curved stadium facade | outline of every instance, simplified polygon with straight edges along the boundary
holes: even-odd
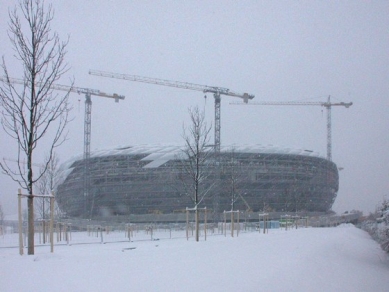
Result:
[[[155,213],[160,214],[174,213],[189,207],[193,207],[190,197],[186,195],[183,181],[188,181],[182,169],[182,147],[169,145],[139,145],[92,152],[87,165],[88,175],[84,178],[85,164],[82,157],[72,159],[61,166],[60,184],[57,189],[56,199],[61,210],[71,217],[92,217]],[[310,151],[257,145],[235,145],[222,147],[219,155],[209,157],[207,165],[203,167],[206,178],[201,186],[209,191],[199,206],[219,211],[231,210],[232,197],[234,201],[234,210],[270,211],[287,212],[325,212],[330,210],[337,194],[339,183],[338,171],[334,163]],[[88,191],[84,192],[84,185],[89,185]]]

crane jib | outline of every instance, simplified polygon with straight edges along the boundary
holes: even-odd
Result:
[[[223,95],[239,97],[245,99],[253,99],[255,95],[245,93],[243,94],[233,92],[226,88],[214,86],[202,85],[188,82],[174,81],[163,79],[147,77],[137,75],[133,75],[116,73],[107,72],[95,70],[89,70],[89,74],[102,77],[106,77],[110,78],[127,80],[136,82],[140,82],[159,85],[179,88],[198,91],[202,91],[204,93],[211,93],[219,95]]]

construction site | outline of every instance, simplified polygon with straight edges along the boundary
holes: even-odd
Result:
[[[332,106],[350,107],[352,103],[339,102],[332,103],[329,96],[327,100],[322,102],[252,102],[253,94],[235,92],[227,88],[138,76],[90,70],[89,74],[100,77],[111,78],[198,91],[212,94],[214,98],[214,142],[211,146],[213,151],[205,165],[202,166],[206,178],[202,183],[201,187],[210,191],[195,208],[207,208],[218,221],[225,210],[239,210],[247,212],[329,212],[336,198],[339,186],[338,167],[332,162],[331,119],[331,110]],[[85,95],[84,138],[83,155],[65,162],[61,167],[59,181],[56,192],[56,200],[62,214],[67,217],[90,219],[109,219],[125,220],[131,215],[159,215],[176,214],[172,217],[181,218],[179,214],[184,214],[186,209],[194,207],[188,195],[183,188],[183,176],[179,157],[184,149],[179,145],[134,145],[113,149],[91,151],[92,124],[92,96],[110,98],[118,102],[126,97],[115,93],[110,94],[94,89],[52,84],[51,88]],[[242,99],[230,105],[249,106],[319,106],[327,109],[327,156],[323,157],[312,151],[260,145],[221,145],[220,136],[220,115],[221,99],[223,95]],[[23,80],[11,79],[10,83],[23,84]]]
[[[203,169],[206,175],[201,187],[210,191],[195,208],[208,208],[215,220],[220,219],[222,212],[228,210],[241,210],[247,212],[329,212],[336,198],[339,186],[338,167],[332,162],[331,119],[331,110],[332,106],[350,107],[352,103],[339,102],[332,103],[329,96],[325,102],[251,102],[253,94],[235,92],[227,88],[138,76],[90,70],[89,74],[106,78],[111,78],[190,90],[214,94],[214,142],[211,147],[213,152]],[[85,89],[76,91],[85,94],[84,154],[62,164],[60,181],[56,193],[57,204],[65,216],[89,219],[127,218],[131,215],[146,215],[151,214],[165,217],[169,214],[184,214],[186,209],[195,207],[183,188],[182,173],[179,156],[184,149],[179,145],[134,145],[113,149],[91,151],[91,95],[113,98],[117,101],[125,97],[121,95],[101,93],[97,90]],[[322,157],[313,151],[258,145],[220,145],[220,115],[221,99],[222,95],[239,98],[242,102],[229,104],[245,106],[255,105],[292,106],[319,106],[327,109],[327,157]]]

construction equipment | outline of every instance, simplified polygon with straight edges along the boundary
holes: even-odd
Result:
[[[97,96],[111,98],[115,99],[115,102],[119,102],[120,98],[122,101],[125,97],[121,95],[115,94],[108,94],[100,91],[100,90],[70,86],[55,84],[51,84],[50,88],[55,90],[59,90],[81,94],[85,94],[85,107],[84,130],[84,159],[88,159],[90,156],[91,127],[91,105],[92,107],[91,97],[92,95]],[[8,79],[0,77],[0,81],[7,82],[18,84],[25,84],[25,80],[14,78],[8,78]],[[38,82],[37,85],[39,87],[42,85]]]
[[[14,159],[8,158],[4,158],[3,156],[3,160],[6,165],[7,163],[6,161],[17,163],[19,166],[19,168],[21,164],[23,165],[27,165],[27,162]],[[37,167],[42,167],[46,166],[43,164],[33,163],[30,165]]]
[[[92,105],[91,96],[98,96],[102,97],[113,98],[115,102],[119,102],[119,100],[124,100],[126,96],[119,95],[115,93],[113,94],[108,94],[99,90],[79,87],[62,85],[56,84],[52,84],[49,88],[51,89],[77,93],[80,94],[85,94],[85,105],[84,128],[84,150],[83,154],[84,162],[84,196],[88,198],[89,188],[89,180],[88,161],[90,157],[91,131],[91,115]],[[26,83],[24,80],[15,78],[1,78],[0,76],[0,80],[7,83],[9,82],[12,83],[25,85]],[[40,83],[35,84],[39,87],[41,87]]]
[[[244,198],[242,195],[243,194],[238,194],[239,196],[242,200],[246,206],[247,207],[246,212],[250,213],[251,211],[252,213],[252,209],[248,203]]]
[[[294,106],[321,106],[327,108],[327,159],[332,161],[332,143],[331,114],[331,110],[332,106],[345,106],[343,107],[348,108],[354,103],[350,102],[346,103],[345,102],[331,103],[330,96],[328,96],[327,102],[313,102],[305,101],[307,102],[302,101],[280,102],[270,102],[266,101],[250,103],[248,105],[272,105],[279,106],[277,105]],[[235,105],[246,105],[245,103],[229,103]]]
[[[244,92],[243,94],[234,92],[226,88],[210,86],[196,84],[184,82],[166,80],[162,79],[152,78],[133,75],[122,74],[106,72],[94,70],[90,70],[88,74],[104,77],[120,79],[139,82],[148,83],[159,85],[179,88],[191,90],[200,91],[204,93],[213,93],[215,101],[215,141],[214,145],[216,154],[220,152],[220,113],[221,95],[223,95],[242,98],[245,104],[249,99],[253,99],[255,96]]]

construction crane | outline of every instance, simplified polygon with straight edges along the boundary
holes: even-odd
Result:
[[[327,159],[332,161],[332,137],[331,114],[331,108],[334,106],[345,106],[343,107],[348,108],[354,103],[350,102],[346,103],[346,102],[331,103],[330,97],[329,95],[327,101],[323,102],[296,101],[286,102],[270,102],[266,101],[250,103],[247,105],[273,105],[277,106],[281,105],[288,106],[321,106],[327,108]],[[245,103],[229,103],[235,105],[245,105]]]
[[[84,128],[84,150],[83,154],[84,164],[84,196],[87,197],[89,193],[89,178],[88,163],[90,156],[91,132],[91,116],[92,106],[91,95],[96,96],[110,98],[114,98],[115,102],[119,102],[119,100],[124,100],[126,96],[115,94],[108,94],[99,90],[79,87],[62,85],[56,84],[52,84],[49,89],[59,90],[68,92],[72,92],[80,94],[85,94],[85,105]],[[26,84],[25,80],[14,78],[0,78],[1,81],[8,83],[8,82],[18,84]],[[39,87],[42,85],[39,83],[35,84]]]
[[[70,86],[56,84],[52,84],[49,88],[56,90],[60,90],[68,92],[72,92],[80,94],[85,94],[85,106],[84,129],[84,159],[90,158],[90,152],[91,130],[91,109],[92,105],[91,96],[98,96],[102,97],[113,98],[115,102],[119,102],[119,100],[123,100],[125,97],[121,95],[115,94],[117,93],[112,94],[108,94],[100,91],[100,90]],[[1,78],[0,76],[0,80],[4,82],[8,82],[16,84],[23,84],[27,83],[24,80],[15,78]],[[39,87],[42,85],[38,82],[37,85]]]
[[[8,158],[4,158],[3,156],[3,160],[6,165],[7,162],[5,161],[13,162],[19,164],[20,167],[20,164],[27,165],[27,162],[14,159]],[[38,167],[44,167],[45,165],[43,164],[33,163],[30,165]]]
[[[249,204],[248,203],[241,194],[238,194],[239,196],[242,200],[246,206],[247,207],[246,212],[251,212],[253,211]]]
[[[223,95],[242,98],[245,104],[249,99],[253,99],[254,95],[246,93],[242,93],[244,94],[234,92],[226,88],[210,86],[196,84],[184,82],[166,80],[162,79],[152,78],[133,75],[114,73],[100,71],[94,70],[90,70],[89,74],[97,76],[127,80],[131,81],[147,83],[159,85],[179,88],[191,90],[200,91],[204,93],[213,93],[215,101],[215,135],[214,142],[215,152],[218,153],[220,152],[220,115],[221,95]]]

